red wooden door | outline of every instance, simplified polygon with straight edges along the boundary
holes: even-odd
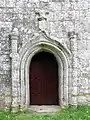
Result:
[[[58,67],[57,62],[54,56],[51,54],[47,52],[41,52],[37,54],[32,58],[30,66],[30,76],[29,74],[30,78],[30,104],[33,105],[57,105],[58,103]]]

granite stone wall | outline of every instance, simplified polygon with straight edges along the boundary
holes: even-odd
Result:
[[[11,73],[12,66],[11,62],[12,62],[10,55],[12,51],[11,46],[12,32],[14,28],[17,28],[18,32],[18,36],[17,51],[18,53],[22,47],[31,40],[35,38],[35,36],[38,36],[40,30],[46,32],[47,36],[53,39],[58,39],[62,45],[66,46],[66,48],[70,50],[71,54],[70,58],[69,59],[71,64],[70,69],[70,79],[69,84],[70,88],[69,93],[70,99],[69,104],[76,104],[76,100],[78,105],[79,104],[90,104],[90,1],[88,0],[0,0],[0,107],[3,108],[10,108],[12,101],[13,97],[12,92],[12,71]]]

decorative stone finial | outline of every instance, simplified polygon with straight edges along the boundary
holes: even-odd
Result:
[[[18,33],[18,28],[14,28],[12,31],[12,32],[14,35],[18,35],[19,31]]]
[[[77,33],[74,32],[76,31],[71,31],[73,32],[68,32],[68,35],[69,39],[76,38],[77,37]]]

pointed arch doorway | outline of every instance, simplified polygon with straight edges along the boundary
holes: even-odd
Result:
[[[58,84],[58,65],[56,59],[53,54],[49,53],[50,52],[46,52],[42,51],[44,52],[40,52],[33,56],[33,57],[30,64],[29,69],[29,89],[30,93],[29,91],[30,97],[30,105],[59,105]]]

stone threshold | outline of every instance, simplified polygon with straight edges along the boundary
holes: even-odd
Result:
[[[58,105],[31,105],[29,108],[29,110],[40,113],[54,113],[59,111],[60,110],[60,106]]]

